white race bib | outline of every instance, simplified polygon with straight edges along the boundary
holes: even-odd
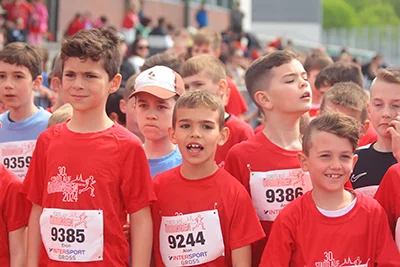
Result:
[[[25,141],[18,141],[12,142],[0,143],[0,155],[1,163],[9,170],[16,174],[19,178],[24,179],[26,175],[36,143],[36,140],[27,140]]]
[[[213,261],[219,257],[224,255],[224,245],[218,211],[214,210],[206,211],[184,215],[172,216],[163,216],[160,229],[160,249],[162,258],[164,263],[167,267],[190,266],[202,264]]]
[[[379,185],[371,185],[373,186],[368,186],[355,189],[355,191],[360,192],[367,196],[374,197],[379,187]]]
[[[48,255],[50,259],[57,261],[70,262],[87,262],[103,260],[103,239],[104,235],[103,228],[103,210],[74,210],[52,209],[44,208],[40,218],[40,228],[42,239]]]
[[[279,213],[286,205],[306,192],[312,189],[311,179],[308,173],[304,172],[300,169],[295,169],[279,170],[264,172],[250,172],[250,186],[252,201],[258,216],[261,221],[274,221]]]

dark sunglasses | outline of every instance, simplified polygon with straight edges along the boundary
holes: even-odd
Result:
[[[141,50],[145,49],[149,49],[149,46],[138,46],[137,48]]]

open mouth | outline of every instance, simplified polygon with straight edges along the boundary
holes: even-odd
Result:
[[[310,92],[305,92],[301,97],[300,99],[309,98],[310,98],[311,95]]]
[[[188,152],[197,153],[201,152],[204,148],[202,145],[198,144],[190,144],[186,146],[188,147],[186,148],[190,151]]]

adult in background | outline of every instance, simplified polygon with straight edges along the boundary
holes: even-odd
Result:
[[[235,33],[239,34],[242,32],[243,28],[243,23],[244,13],[240,10],[240,6],[239,2],[235,2],[232,8],[231,13],[230,19],[232,31]]]
[[[141,66],[143,65],[146,58],[149,54],[149,43],[146,39],[142,38],[137,38],[133,43],[131,47],[130,55],[128,59],[128,60],[133,67],[135,71],[135,73],[139,73],[140,71]]]
[[[198,27],[200,28],[207,27],[208,25],[208,14],[205,7],[205,1],[203,0],[199,9],[196,14],[196,22],[198,23]]]
[[[32,45],[41,46],[42,42],[42,38],[43,34],[47,32],[48,26],[48,20],[49,16],[47,8],[42,2],[44,0],[32,0],[31,2],[33,7],[32,12],[30,16],[28,28],[29,28],[28,42]]]
[[[150,47],[150,53],[151,55],[162,52],[172,47],[173,47],[173,42],[172,38],[169,34],[167,29],[166,22],[164,17],[160,17],[158,20],[158,25],[151,31],[149,35],[148,40]]]
[[[132,3],[125,14],[122,24],[122,32],[125,36],[125,40],[127,43],[129,45],[133,43],[135,39],[136,29],[135,29],[139,22],[139,17],[137,11],[136,4]]]

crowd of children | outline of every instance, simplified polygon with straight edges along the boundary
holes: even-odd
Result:
[[[304,62],[292,51],[274,51],[255,60],[246,71],[244,79],[248,94],[262,115],[263,124],[257,134],[244,118],[247,106],[241,94],[227,74],[225,65],[219,60],[221,37],[205,27],[195,36],[192,57],[186,60],[172,54],[158,54],[146,59],[140,73],[133,75],[121,87],[119,36],[111,29],[82,30],[64,41],[48,79],[55,96],[52,107],[47,111],[34,105],[33,94],[42,84],[40,50],[30,45],[18,42],[7,45],[0,53],[0,98],[7,111],[0,115],[0,245],[0,266],[142,266],[171,267],[184,266],[233,267],[318,266],[363,266],[400,267],[400,168],[397,162],[400,157],[400,68],[394,67],[379,70],[369,92],[364,90],[361,69],[353,63],[334,62],[325,54],[312,54]]]

